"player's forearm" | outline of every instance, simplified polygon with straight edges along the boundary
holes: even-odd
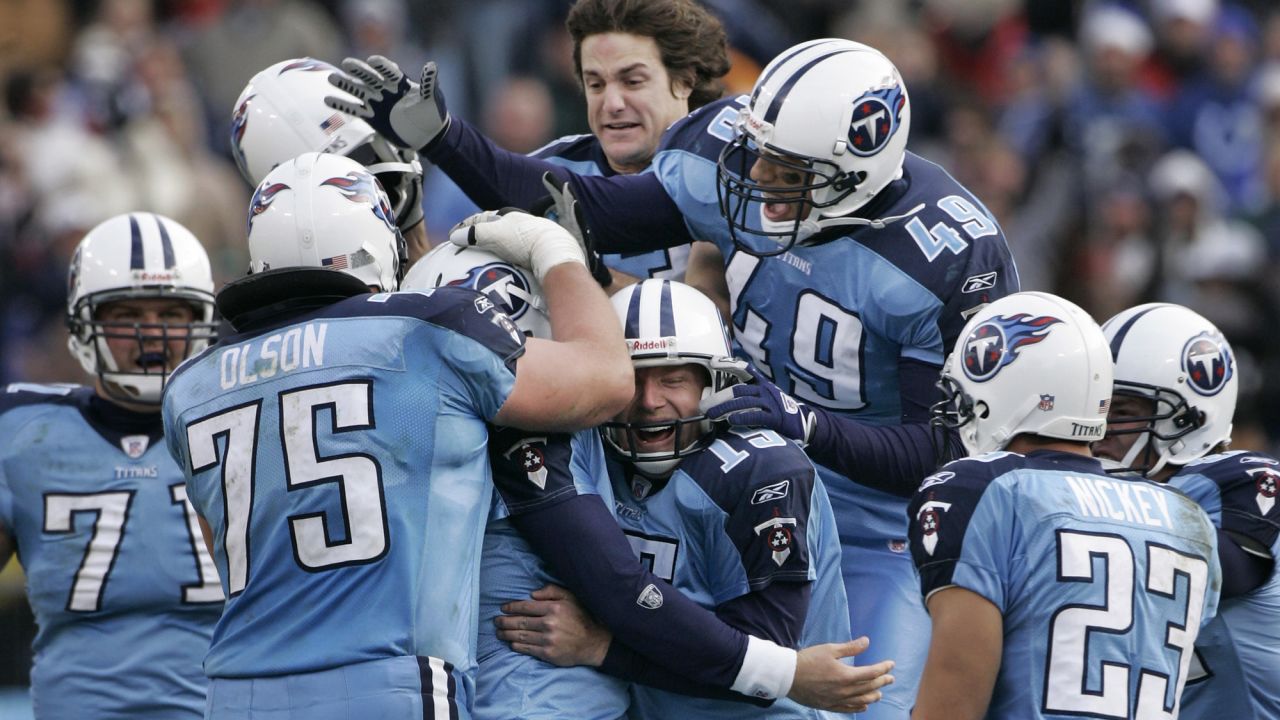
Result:
[[[554,267],[547,274],[543,287],[554,339],[566,345],[566,349],[575,359],[574,364],[563,369],[574,378],[574,392],[582,397],[599,398],[600,416],[595,418],[596,424],[609,419],[629,401],[634,392],[634,375],[621,327],[607,297],[583,265],[565,263]]]
[[[424,153],[424,157],[442,170],[480,209],[493,210],[509,207],[527,208],[536,200],[547,194],[542,182],[543,173],[556,167],[546,161],[502,149],[471,125],[455,117],[443,137]]]
[[[861,484],[901,497],[910,498],[922,480],[937,468],[934,447],[934,429],[926,422],[889,426],[874,426],[811,406],[818,419],[806,450],[813,460]]]
[[[572,175],[559,168],[557,176],[568,180],[591,235],[592,246],[598,252],[606,253],[647,251],[687,244],[696,239],[690,233],[681,211],[667,193],[658,177],[651,172],[605,177]]]
[[[744,703],[764,707],[772,706],[773,700],[752,697],[729,690],[698,683],[684,675],[672,672],[652,661],[614,638],[603,663],[598,670],[628,682],[637,683],[662,690],[688,696]]]
[[[512,522],[552,571],[611,632],[615,638],[654,663],[693,682],[763,697],[781,697],[789,691],[795,667],[795,652],[759,639],[749,640],[745,634],[723,623],[714,615],[647,571],[637,560],[631,546],[597,496],[578,496],[549,508],[513,516]]]

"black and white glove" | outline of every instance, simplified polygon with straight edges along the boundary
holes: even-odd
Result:
[[[554,220],[577,240],[583,249],[588,268],[596,282],[606,289],[613,283],[613,277],[611,271],[603,262],[600,255],[592,247],[589,229],[585,223],[581,210],[568,182],[562,184],[554,174],[549,171],[543,174],[542,183],[548,192],[551,203],[546,216],[551,217],[550,212],[554,212]]]
[[[343,73],[331,73],[328,78],[331,85],[359,99],[359,105],[343,97],[327,96],[324,101],[328,107],[365,120],[380,134],[396,145],[413,150],[423,150],[447,130],[450,120],[442,90],[437,86],[437,65],[433,62],[426,63],[422,69],[420,83],[409,80],[395,63],[380,55],[371,55],[366,62],[350,57],[341,62]]]
[[[735,427],[762,427],[770,429],[805,446],[812,437],[817,421],[814,411],[777,387],[754,367],[748,367],[752,382],[731,386],[712,395],[702,402],[702,408],[708,418],[714,421],[724,421]]]
[[[586,265],[584,249],[571,234],[554,221],[518,210],[508,208],[500,211],[485,211],[468,217],[450,229],[449,238],[453,244],[465,247],[474,247],[491,253],[514,265],[529,268],[534,274],[539,283],[544,283],[546,274],[555,266],[568,262]]]

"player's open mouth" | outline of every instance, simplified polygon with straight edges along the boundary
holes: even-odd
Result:
[[[795,203],[773,202],[765,202],[763,212],[766,219],[773,222],[790,220],[794,219],[794,215],[796,208]]]
[[[674,438],[675,426],[674,424],[643,430],[636,430],[637,437],[643,444],[655,444],[667,441]]]

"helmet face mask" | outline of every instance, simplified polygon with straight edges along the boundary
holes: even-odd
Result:
[[[712,439],[710,423],[704,413],[670,420],[647,422],[610,421],[601,425],[601,432],[607,439],[607,448],[622,461],[636,466],[643,475],[660,476],[669,473],[682,458],[695,454],[709,445]],[[640,433],[656,432],[672,428],[672,449],[668,452],[645,453],[637,450],[642,441]]]
[[[739,248],[756,256],[765,257],[781,254],[817,230],[810,217],[842,201],[855,187],[836,164],[825,160],[792,158],[776,152],[763,151],[749,134],[742,133],[722,150],[717,169],[717,190],[721,213],[728,223],[731,237]],[[799,178],[796,183],[764,184],[750,179],[752,170],[757,167],[768,168],[770,177],[781,178],[791,173]],[[765,214],[765,206],[788,207],[789,220],[769,220]],[[819,202],[814,200],[830,188],[837,189],[827,201]]]
[[[386,292],[396,291],[406,266],[407,249],[386,196],[378,181],[362,166],[347,157],[306,152],[272,171],[255,190],[248,214],[250,274],[287,267],[321,267],[345,273],[362,281],[366,286]]]
[[[727,336],[718,311],[711,300],[693,288],[681,283],[658,279],[649,279],[622,289],[610,299],[623,325],[625,337],[634,367],[641,372],[648,368],[680,368],[696,366],[703,372],[697,375],[702,381],[698,401],[738,381],[742,376],[732,358]],[[712,424],[701,410],[695,406],[689,414],[671,418],[630,420],[638,401],[634,400],[622,416],[602,425],[601,432],[606,450],[644,475],[657,478],[669,475],[683,458],[700,450],[711,440]],[[669,427],[672,433],[670,450],[641,452],[637,449],[646,441],[641,433],[665,432]]]
[[[805,42],[778,55],[763,71],[734,126],[734,137],[722,151],[717,166],[717,186],[721,212],[739,249],[754,255],[775,255],[804,242],[827,227],[850,223],[838,221],[862,207],[902,173],[910,127],[910,106],[903,81],[893,64],[874,48],[847,40],[825,39]],[[751,170],[761,162],[770,162],[785,172],[804,172],[802,181],[779,186],[767,177],[752,179]],[[778,205],[796,205],[791,212],[781,212]]]
[[[68,347],[86,371],[98,378],[101,390],[114,400],[145,405],[158,405],[169,374],[180,362],[206,348],[216,337],[212,277],[206,252],[192,234],[170,218],[141,212],[114,217],[93,228],[78,245],[69,270],[67,320],[69,330]],[[190,308],[190,318],[182,322],[145,323],[137,320],[141,301],[177,301]],[[134,312],[125,313],[125,320],[111,317],[113,304],[128,305]],[[113,344],[124,357],[117,357]]]

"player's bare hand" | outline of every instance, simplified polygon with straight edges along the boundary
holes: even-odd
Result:
[[[602,664],[611,640],[611,634],[591,617],[568,590],[555,585],[548,585],[533,593],[530,600],[514,601],[501,606],[505,614],[495,618],[498,638],[511,644],[513,650],[535,657],[558,666],[584,665],[597,667]]]
[[[867,637],[861,637],[844,643],[832,643],[812,646],[799,650],[794,680],[788,697],[807,706],[843,713],[863,712],[873,703],[881,699],[880,689],[895,680],[889,673],[895,664],[890,660],[867,666],[848,665],[840,659],[858,655],[870,645]]]

